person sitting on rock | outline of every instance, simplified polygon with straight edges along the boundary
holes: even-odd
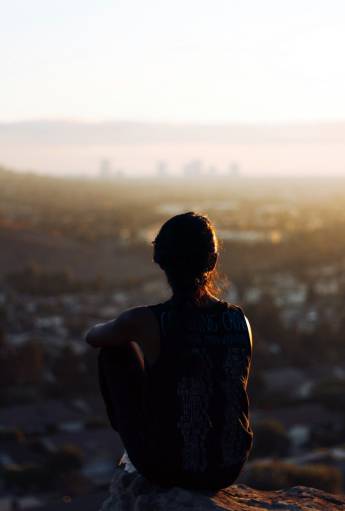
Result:
[[[250,324],[241,307],[218,298],[215,280],[219,250],[215,228],[207,217],[189,211],[170,218],[160,229],[153,243],[153,259],[164,272],[172,291],[172,297],[163,303],[136,307],[126,310],[115,319],[92,327],[86,335],[86,340],[92,347],[101,348],[98,357],[100,387],[111,425],[119,434],[124,445],[128,470],[135,470],[151,481],[164,486],[180,486],[186,488],[217,490],[229,486],[237,479],[251,451],[253,439],[249,418],[247,387],[252,355],[252,336]]]

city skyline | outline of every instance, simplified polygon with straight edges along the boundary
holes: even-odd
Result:
[[[77,175],[93,176],[98,174],[100,161],[105,159],[112,161],[113,168],[129,175],[152,175],[159,161],[169,162],[170,173],[177,175],[186,162],[201,159],[206,167],[226,168],[232,162],[238,162],[242,176],[344,175],[345,167],[345,123],[243,124],[203,125],[191,124],[135,123],[97,123],[51,122],[0,123],[0,165],[19,170],[58,175]]]

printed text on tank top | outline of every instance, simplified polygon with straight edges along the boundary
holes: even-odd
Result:
[[[184,471],[192,473],[203,473],[209,469],[214,449],[210,449],[210,441],[219,445],[217,467],[225,469],[243,461],[251,448],[252,434],[248,419],[248,401],[246,391],[251,355],[251,348],[246,320],[242,310],[238,307],[222,302],[208,309],[180,309],[171,303],[167,302],[153,307],[160,321],[161,345],[161,353],[156,363],[156,368],[160,367],[159,379],[152,381],[161,398],[159,409],[165,401],[168,393],[170,406],[165,412],[172,422],[176,416],[176,430],[180,436],[176,446],[177,452],[181,452],[182,467]]]

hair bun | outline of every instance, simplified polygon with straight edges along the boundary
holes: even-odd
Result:
[[[190,291],[201,290],[207,285],[208,279],[208,273],[214,269],[217,258],[217,240],[213,226],[207,217],[190,212],[174,216],[163,225],[153,243],[154,247],[153,259],[166,273],[169,281],[173,289],[189,288]]]

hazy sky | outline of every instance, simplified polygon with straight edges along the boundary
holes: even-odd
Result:
[[[192,121],[203,122],[236,121],[334,120],[345,119],[345,69],[344,60],[345,38],[345,0],[112,0],[0,0],[1,9],[0,28],[0,56],[1,68],[0,121],[42,118],[72,118],[93,120]]]

